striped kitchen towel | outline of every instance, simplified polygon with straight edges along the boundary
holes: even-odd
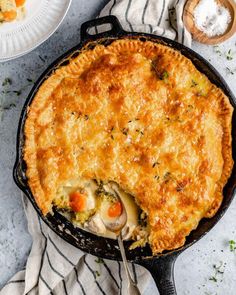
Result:
[[[114,261],[100,259],[85,253],[67,243],[55,234],[39,217],[27,197],[22,196],[25,211],[28,222],[28,228],[33,240],[32,248],[26,264],[25,269],[17,273],[4,287],[0,292],[1,295],[46,295],[50,294],[59,295],[95,295],[100,294],[105,295],[126,294],[127,284],[125,273],[122,263]],[[132,270],[133,276],[143,294],[147,294],[145,291],[146,287],[151,283],[152,279],[149,273],[142,267],[130,263],[130,270]]]
[[[109,15],[115,15],[119,20],[126,31],[132,31],[148,33],[166,37],[170,39],[174,39],[183,44],[189,47],[191,47],[192,40],[191,35],[184,26],[182,18],[183,10],[186,0],[111,0],[100,13],[98,17]]]
[[[25,196],[22,197],[28,222],[29,231],[32,236],[33,242],[31,251],[27,261],[25,269],[17,273],[4,287],[0,292],[0,295],[45,295],[49,294],[60,295],[71,295],[75,294],[90,295],[101,294],[105,295],[126,294],[127,288],[127,283],[122,263],[113,261],[97,259],[97,258],[86,254],[67,243],[59,237],[52,231],[40,220],[31,204]],[[117,16],[125,30],[130,31],[139,31],[164,36],[171,39],[175,39],[184,44],[191,47],[191,36],[183,26],[182,15],[185,0],[111,0],[104,8],[98,16],[103,16],[111,14]],[[130,267],[142,293],[147,295],[149,294],[145,291],[148,285],[153,284],[153,280],[148,272],[144,268],[132,264]]]

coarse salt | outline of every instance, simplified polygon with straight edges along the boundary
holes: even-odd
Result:
[[[200,0],[193,13],[194,15],[194,21],[196,26],[199,30],[203,32],[209,37],[211,37],[224,34],[227,29],[229,24],[231,21],[231,16],[229,10],[223,6],[219,5],[215,0]]]

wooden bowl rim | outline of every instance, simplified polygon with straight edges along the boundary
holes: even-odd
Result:
[[[193,10],[199,2],[201,0],[187,0],[185,5],[184,7],[183,16],[183,20],[184,24],[187,29],[192,35],[193,39],[201,43],[215,45],[213,44],[218,44],[223,42],[233,36],[236,31],[236,2],[233,1],[235,0],[216,0],[217,2],[224,3],[228,2],[228,5],[222,5],[227,7],[231,6],[230,12],[231,16],[231,21],[225,33],[221,35],[217,36],[209,37],[203,32],[198,29],[195,25],[193,18]],[[189,16],[191,18],[191,22],[188,21]],[[189,9],[192,4],[191,10],[189,10]],[[232,13],[233,10],[233,15]]]

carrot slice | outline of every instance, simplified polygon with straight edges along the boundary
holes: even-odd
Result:
[[[6,11],[2,12],[3,16],[5,21],[13,21],[17,16],[17,12],[14,10],[8,10],[10,11]]]
[[[108,216],[113,218],[116,217],[120,216],[122,212],[122,207],[121,202],[117,201],[117,202],[111,205],[108,210]]]
[[[86,197],[85,195],[80,193],[81,192],[74,192],[69,195],[70,201],[70,205],[73,211],[78,212],[84,211],[86,207]]]
[[[16,6],[19,7],[24,5],[25,4],[25,0],[15,0]]]

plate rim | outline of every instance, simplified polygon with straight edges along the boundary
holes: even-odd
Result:
[[[25,55],[31,52],[35,49],[41,45],[51,37],[59,27],[65,18],[68,12],[72,2],[72,0],[67,0],[68,2],[67,6],[61,18],[57,24],[52,30],[49,34],[45,35],[38,43],[27,49],[22,51],[22,52],[17,54],[13,54],[12,56],[5,58],[1,58],[0,56],[0,63],[2,63],[10,61],[16,59]]]

